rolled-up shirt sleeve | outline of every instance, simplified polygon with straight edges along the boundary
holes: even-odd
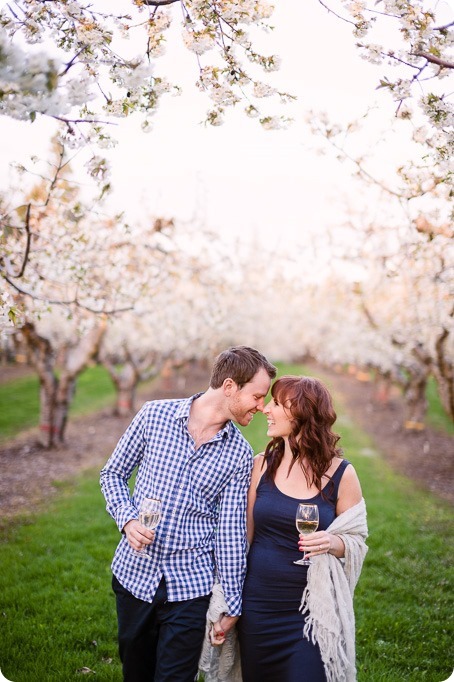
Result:
[[[252,464],[252,451],[246,454],[242,465],[224,489],[220,499],[219,518],[216,536],[216,544],[215,548],[217,576],[222,586],[226,602],[229,609],[228,616],[239,616],[241,612],[241,596],[246,570],[247,541],[246,530],[246,505],[247,491],[250,483]]]
[[[134,470],[141,460],[144,454],[145,432],[146,424],[147,402],[133,420],[119,441],[113,453],[101,471],[100,476],[101,489],[106,501],[106,509],[115,521],[121,532],[127,522],[138,517],[137,510],[133,504],[129,491],[128,482]]]

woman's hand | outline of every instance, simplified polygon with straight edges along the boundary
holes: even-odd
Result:
[[[218,646],[224,643],[226,638],[227,633],[233,628],[238,619],[238,617],[229,616],[225,614],[223,614],[218,621],[212,624],[210,632],[210,641],[213,646]]]
[[[300,534],[298,544],[299,551],[306,552],[306,557],[318,556],[323,554],[330,553],[339,558],[344,556],[345,549],[343,541],[337,536],[331,534],[326,531],[319,531],[309,534]]]
[[[156,531],[148,529],[137,520],[133,519],[126,523],[123,529],[129,544],[134,550],[139,551],[154,541]]]

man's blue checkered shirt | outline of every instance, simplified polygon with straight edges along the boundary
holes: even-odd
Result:
[[[116,522],[120,532],[128,521],[138,518],[138,508],[143,497],[159,497],[162,501],[163,511],[154,542],[148,546],[145,555],[140,555],[130,547],[124,534],[117,548],[112,565],[113,573],[124,587],[136,597],[151,602],[161,578],[165,577],[169,601],[186,600],[207,594],[211,591],[215,575],[221,581],[230,615],[239,615],[241,611],[241,594],[246,567],[246,497],[252,465],[252,449],[233,423],[229,421],[212,439],[195,450],[194,442],[187,429],[190,407],[196,396],[186,399],[152,401],[145,404],[130,424],[101,473],[101,487],[107,502],[107,509]],[[132,500],[129,492],[128,481],[138,466]]]

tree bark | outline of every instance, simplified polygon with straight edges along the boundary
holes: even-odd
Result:
[[[98,351],[101,340],[106,328],[105,320],[103,320],[89,332],[76,344],[66,349],[63,366],[59,378],[56,372],[56,363],[57,351],[52,346],[49,340],[39,335],[33,323],[26,323],[20,330],[22,340],[28,349],[31,363],[37,372],[40,384],[40,408],[39,441],[42,446],[46,448],[63,444],[69,409],[75,392],[76,379],[85,368]],[[18,345],[21,341],[15,340]]]
[[[54,419],[53,438],[54,444],[61,445],[64,441],[65,431],[68,419],[68,412],[74,396],[76,388],[76,376],[72,377],[64,372],[60,377],[57,388],[56,393],[54,413]]]
[[[116,390],[116,401],[114,409],[114,414],[118,416],[127,416],[133,413],[135,405],[135,398],[136,388],[139,382],[140,378],[139,374],[131,361],[126,363],[121,368],[117,368],[114,364],[106,360],[102,360],[104,365],[110,374]]]
[[[454,364],[448,353],[446,346],[449,337],[449,333],[447,329],[443,329],[443,331],[438,338],[436,344],[436,356],[433,369],[438,389],[439,394],[443,407],[452,420],[454,421]]]
[[[54,438],[54,426],[55,404],[58,381],[52,370],[43,376],[38,373],[40,384],[40,392],[39,390],[40,404],[39,435],[39,442],[43,447],[48,448],[52,446]]]
[[[135,409],[135,400],[136,392],[139,382],[148,380],[158,375],[160,368],[160,364],[156,362],[156,358],[154,354],[142,360],[135,360],[130,352],[125,350],[127,358],[123,365],[118,367],[106,357],[101,357],[101,362],[110,374],[116,390],[116,402],[114,410],[114,414],[118,416],[128,416],[134,413]]]
[[[404,389],[403,397],[405,402],[406,416],[404,425],[407,430],[423,430],[425,427],[425,421],[428,403],[427,405],[426,393],[429,369],[423,366],[411,370],[408,380]]]

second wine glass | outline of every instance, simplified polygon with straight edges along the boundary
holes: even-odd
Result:
[[[295,523],[296,521],[296,527],[299,533],[304,534],[309,534],[314,532],[317,530],[319,522],[319,515],[318,506],[315,504],[308,504],[300,503],[297,509]],[[302,559],[293,562],[294,564],[307,566],[311,564],[310,560],[306,558],[306,553],[304,553]]]

